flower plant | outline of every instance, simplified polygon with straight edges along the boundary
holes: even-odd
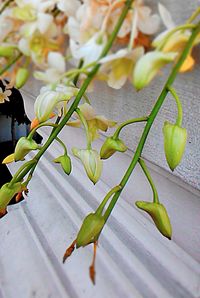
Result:
[[[24,160],[23,164],[14,175],[11,181],[2,186],[0,190],[0,218],[7,214],[7,206],[14,195],[25,193],[40,159],[51,144],[55,141],[61,145],[64,151],[63,155],[57,157],[54,162],[60,164],[65,174],[67,179],[73,169],[67,146],[58,136],[60,132],[66,125],[74,127],[82,126],[86,137],[86,148],[73,148],[72,152],[81,162],[88,178],[95,184],[100,178],[104,162],[114,154],[122,153],[127,150],[127,146],[120,137],[120,132],[124,127],[137,122],[145,122],[145,126],[130,164],[118,185],[114,186],[103,199],[97,210],[86,216],[76,238],[66,251],[63,258],[63,263],[71,255],[74,249],[94,243],[94,255],[90,271],[91,280],[95,283],[95,262],[97,242],[107,221],[136,165],[140,165],[152,189],[153,197],[153,202],[137,201],[136,206],[149,214],[161,234],[171,240],[172,235],[172,229],[167,211],[164,205],[160,202],[157,190],[149,171],[141,155],[149,132],[169,92],[176,101],[178,112],[175,123],[165,122],[163,128],[164,150],[169,168],[173,171],[180,163],[183,155],[187,139],[187,131],[182,126],[182,108],[181,101],[173,85],[175,79],[179,72],[184,72],[192,69],[195,63],[192,53],[193,47],[200,43],[200,23],[198,19],[200,12],[200,6],[184,24],[175,25],[169,12],[162,4],[158,5],[159,14],[152,14],[151,8],[145,5],[142,0],[16,0],[1,1],[0,12],[0,77],[4,84],[5,90],[0,89],[0,103],[8,102],[13,86],[19,89],[23,87],[32,75],[38,80],[42,81],[44,85],[36,99],[34,108],[35,116],[31,124],[29,136],[20,138],[13,153],[5,158],[3,163],[15,162]],[[93,80],[100,80],[112,88],[118,89],[122,88],[127,80],[139,91],[149,85],[163,67],[168,63],[172,63],[172,69],[149,115],[128,120],[119,124],[94,111],[92,101],[88,99],[88,90],[92,99]],[[34,133],[43,126],[48,126],[52,129],[45,143],[38,147],[33,138]],[[116,127],[114,134],[107,137],[99,153],[93,146],[93,141],[98,138],[100,131],[106,131],[111,127]],[[35,155],[31,160],[26,161],[26,155],[34,149]],[[167,29],[157,35],[162,20]]]

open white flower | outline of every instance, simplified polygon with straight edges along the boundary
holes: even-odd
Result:
[[[43,72],[39,71],[35,71],[34,73],[34,77],[39,80],[41,80],[47,83],[54,83],[59,81],[65,71],[65,60],[62,54],[58,52],[51,52],[48,54],[47,61],[47,67],[46,71]]]
[[[84,65],[87,65],[97,61],[100,56],[105,45],[107,40],[106,36],[98,33],[96,33],[93,37],[88,40],[85,44],[81,45],[74,41],[75,40],[70,39],[70,47],[72,55],[75,59],[83,59],[84,61]]]
[[[57,5],[58,9],[65,13],[68,16],[74,16],[76,13],[81,4],[80,1],[76,0],[71,1],[67,0],[58,0]]]
[[[85,103],[81,105],[80,104],[79,108],[81,112],[87,123],[89,131],[90,137],[92,141],[98,138],[99,136],[98,132],[99,130],[104,131],[106,131],[109,130],[107,129],[116,125],[116,122],[111,120],[108,120],[105,116],[101,115],[97,115],[95,111],[91,105],[87,103]],[[75,127],[80,127],[81,125],[81,121],[78,119],[67,123],[67,125],[69,125]],[[77,114],[76,117],[78,117]]]
[[[127,79],[131,78],[134,66],[137,61],[144,53],[144,48],[142,47],[137,47],[132,50],[127,49],[121,49],[117,52],[106,57],[100,60],[100,63],[104,64],[102,68],[102,71],[107,74],[107,82],[109,86],[115,89],[119,89],[126,83]]]
[[[11,90],[7,90],[3,91],[3,90],[0,86],[0,104],[6,102],[4,101],[9,101],[9,97],[12,93]]]

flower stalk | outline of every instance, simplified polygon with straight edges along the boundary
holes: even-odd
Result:
[[[172,85],[181,67],[188,55],[193,45],[193,43],[200,31],[200,21],[195,28],[194,28],[190,37],[179,59],[173,68],[157,100],[150,114],[144,129],[138,145],[134,155],[131,162],[120,183],[121,189],[121,190],[116,193],[115,194],[112,199],[107,210],[106,209],[105,220],[107,220],[108,219],[114,207],[117,202],[119,197],[130,177],[142,153],[147,137],[156,117],[169,91],[169,86],[173,86]]]
[[[80,101],[84,95],[89,85],[98,71],[101,65],[101,64],[97,63],[92,69],[89,73],[87,77],[81,87],[78,93],[70,107],[68,111],[59,124],[53,131],[46,142],[41,149],[35,156],[34,159],[37,163],[44,153],[55,139],[60,132],[66,124],[74,112],[77,108]],[[133,2],[133,0],[127,0],[124,5],[124,7],[118,21],[103,50],[99,58],[100,59],[107,55],[114,42],[117,35],[129,10]],[[21,181],[26,174],[30,171],[31,167],[30,166],[25,168],[23,172],[18,176],[17,181]],[[7,65],[7,68],[1,73],[0,71],[0,75],[6,71],[9,67]],[[20,54],[16,60],[17,61],[22,55]],[[12,65],[15,62],[13,61]]]

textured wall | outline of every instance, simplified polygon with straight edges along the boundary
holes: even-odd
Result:
[[[176,80],[174,85],[182,101],[184,113],[183,124],[188,129],[188,141],[185,155],[180,166],[174,171],[174,175],[178,176],[182,179],[196,188],[200,189],[199,169],[200,153],[199,149],[200,147],[200,121],[199,117],[200,109],[199,99],[200,93],[200,86],[199,82],[200,74],[200,48],[198,47],[193,52],[196,62],[195,67],[193,71],[185,74],[180,74]],[[165,81],[170,68],[168,68],[147,88],[138,93],[134,91],[133,87],[129,84],[121,90],[116,91],[109,88],[104,84],[98,84],[95,89],[97,91],[92,94],[92,103],[99,113],[103,113],[108,117],[110,117],[120,122],[126,119],[145,115],[150,112],[157,97]],[[162,127],[165,120],[174,121],[176,116],[176,106],[173,100],[169,94],[161,111],[158,116],[152,129],[143,152],[143,156],[150,161],[168,170],[163,150],[163,146]],[[171,1],[161,1],[171,12],[175,21],[179,24],[187,19],[200,3],[200,1],[194,0],[189,2],[186,0]],[[127,145],[134,150],[141,133],[143,125],[139,124],[123,130],[123,137]],[[38,88],[38,84],[32,84],[25,89],[34,94],[38,94],[34,91]],[[146,1],[149,3],[156,9],[157,1]]]

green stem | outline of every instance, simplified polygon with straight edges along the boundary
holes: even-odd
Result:
[[[27,171],[25,175],[23,177],[25,176],[32,167],[35,162],[36,164],[36,161],[34,160],[32,160],[25,163],[25,164],[21,166],[12,178],[12,179],[9,184],[9,187],[12,187],[13,184],[22,180],[23,179],[18,179],[21,173],[24,173],[24,171]],[[29,169],[28,171],[26,170]]]
[[[113,139],[118,139],[119,137],[119,135],[123,127],[127,126],[127,125],[139,122],[143,122],[148,120],[148,117],[139,117],[141,118],[136,118],[128,120],[120,124],[116,131],[115,132],[113,136]]]
[[[165,45],[166,43],[172,35],[178,31],[190,29],[195,29],[196,27],[196,25],[194,24],[183,24],[185,25],[178,26],[173,29],[168,33],[166,35],[164,38],[163,42],[160,42],[162,43],[158,46],[159,47],[156,49],[161,51]]]
[[[73,82],[74,85],[77,86],[78,81],[80,74],[77,74],[74,79]],[[81,59],[78,66],[78,69],[82,68],[84,61],[85,60]]]
[[[59,138],[57,137],[55,138],[57,142],[59,142],[61,146],[62,146],[64,150],[64,154],[67,155],[67,150],[66,146],[62,140]]]
[[[4,74],[14,63],[15,65],[15,62],[19,60],[22,56],[22,53],[19,53],[15,58],[8,63],[5,67],[0,70],[0,76]]]
[[[52,123],[42,123],[40,124],[36,127],[32,129],[27,138],[27,139],[31,140],[29,139],[32,139],[36,131],[40,128],[45,126],[50,127],[54,127],[55,128],[59,125]]]
[[[196,10],[190,17],[187,21],[186,23],[191,23],[194,19],[195,21],[196,17],[200,14],[200,8],[199,6]]]
[[[85,100],[86,103],[90,104],[90,101],[87,95],[85,93],[83,96]]]
[[[88,126],[87,122],[82,113],[80,109],[78,108],[77,107],[76,111],[80,119],[80,120],[84,127],[86,133],[87,145],[87,149],[91,149],[91,139]]]
[[[39,152],[35,155],[34,159],[38,162],[39,160],[60,132],[66,124],[78,106],[79,103],[89,85],[98,71],[101,65],[102,64],[96,64],[89,73],[87,77],[81,87],[77,95],[69,109],[66,115],[65,115],[60,123],[53,132],[48,139]],[[119,31],[128,12],[133,2],[133,0],[127,0],[124,6],[123,10],[113,31],[109,38],[109,39],[99,58],[100,59],[107,55],[107,54],[112,46],[115,39]],[[18,179],[20,182],[23,177],[21,174]],[[27,174],[30,169],[28,170],[27,168]],[[26,175],[25,173],[24,176]]]
[[[122,188],[120,187],[122,186],[118,185],[114,187],[113,187],[107,194],[97,209],[95,213],[99,215],[102,215],[103,211],[104,208],[111,196],[117,192]],[[105,213],[106,215],[106,212]]]
[[[7,0],[0,9],[0,14],[2,14],[2,12],[6,9],[7,5],[8,7],[10,3],[14,1],[12,0]]]
[[[152,110],[142,134],[141,138],[138,145],[132,160],[120,183],[121,187],[122,187],[121,190],[114,195],[108,207],[106,212],[106,216],[105,220],[107,220],[113,209],[122,191],[129,179],[140,157],[148,135],[152,125],[168,93],[168,89],[173,83],[175,79],[177,74],[191,49],[193,45],[193,43],[200,31],[200,21],[193,31],[179,59],[173,68],[165,84],[157,101]]]
[[[149,171],[144,161],[144,159],[143,161],[140,157],[138,161],[143,171],[149,182],[153,192],[153,201],[154,203],[158,203],[159,205],[159,202],[158,193],[154,183],[151,176]]]
[[[181,128],[183,115],[182,105],[180,100],[174,88],[169,86],[168,85],[168,89],[174,98],[175,99],[178,111],[177,119],[176,121],[176,125],[180,126]]]

